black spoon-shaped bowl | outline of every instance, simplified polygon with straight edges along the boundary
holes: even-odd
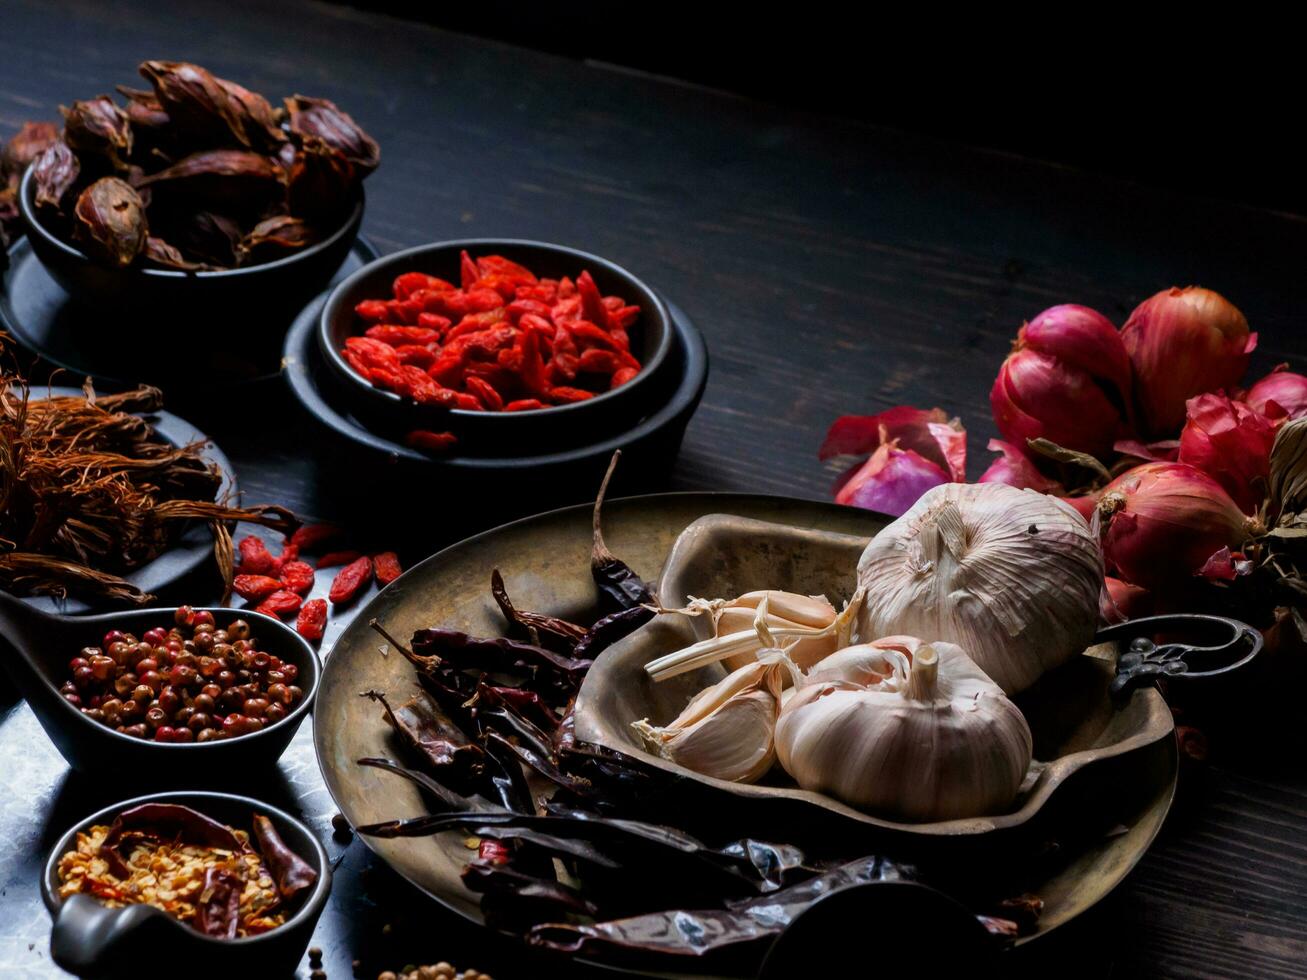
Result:
[[[219,629],[240,618],[248,622],[260,649],[296,666],[304,697],[285,718],[254,733],[200,743],[165,743],[128,736],[88,717],[62,697],[58,688],[68,676],[68,663],[83,647],[98,645],[106,632],[113,629],[139,636],[154,626],[171,627],[176,607],[157,607],[81,617],[58,616],[40,611],[0,591],[0,632],[15,650],[3,659],[4,667],[60,753],[75,770],[92,773],[112,771],[139,784],[168,785],[271,766],[281,756],[313,703],[320,677],[320,661],[311,646],[290,627],[273,618],[247,610],[209,608]]]
[[[330,892],[332,874],[328,857],[320,842],[304,824],[281,810],[247,797],[211,792],[176,792],[150,795],[112,805],[82,820],[65,833],[51,851],[41,881],[42,897],[54,920],[50,949],[54,962],[75,975],[100,980],[157,976],[214,977],[290,977],[303,955]],[[149,802],[183,804],[232,827],[249,833],[255,813],[269,817],[285,844],[316,870],[318,877],[306,896],[292,898],[287,922],[278,928],[256,936],[226,940],[206,936],[158,909],[141,904],[113,910],[86,895],[59,896],[58,864],[61,856],[77,847],[76,834],[98,824],[110,824],[121,811]]]

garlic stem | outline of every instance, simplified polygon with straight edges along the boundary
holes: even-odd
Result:
[[[913,700],[930,701],[936,699],[939,657],[933,646],[925,644],[914,653],[904,693],[906,697]]]

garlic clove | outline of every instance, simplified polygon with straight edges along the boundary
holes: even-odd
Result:
[[[787,653],[801,669],[806,670],[836,650],[837,637],[831,634],[797,639],[787,648]],[[731,606],[721,610],[716,623],[716,635],[720,636],[751,629],[756,611],[747,606]],[[728,670],[737,669],[755,659],[761,647],[760,642],[731,655],[723,661]],[[767,624],[772,630],[785,629],[811,628],[810,624],[802,623],[774,614],[767,616]],[[834,619],[835,613],[832,608],[830,618],[824,626]]]
[[[787,667],[781,657],[770,657],[765,660],[748,664],[696,695],[676,719],[664,727],[653,726],[646,719],[633,723],[633,727],[662,757],[700,773],[729,781],[754,782],[769,771],[775,760],[774,730],[781,703],[781,684]]]

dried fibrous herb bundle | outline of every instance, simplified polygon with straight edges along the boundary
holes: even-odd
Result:
[[[188,521],[206,521],[213,531],[215,557],[225,582],[231,583],[233,552],[228,523],[243,520],[289,531],[296,521],[288,511],[270,506],[239,508],[217,498],[223,479],[217,466],[203,459],[200,443],[175,448],[157,438],[148,422],[138,414],[159,410],[162,393],[151,387],[98,397],[88,385],[82,396],[31,397],[25,379],[0,366],[0,587],[18,593],[75,594],[140,603],[152,598],[121,577],[163,553]]]

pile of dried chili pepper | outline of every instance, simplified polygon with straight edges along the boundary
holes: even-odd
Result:
[[[627,383],[639,373],[642,364],[632,353],[629,333],[641,310],[618,296],[603,296],[588,271],[582,271],[576,280],[540,278],[523,266],[496,254],[474,258],[462,252],[459,285],[419,272],[406,272],[395,279],[392,298],[364,300],[356,305],[356,315],[366,327],[361,336],[349,337],[341,353],[354,370],[373,384],[421,404],[473,411],[528,411],[582,401]],[[444,448],[439,433],[413,433],[410,442],[428,449]]]

